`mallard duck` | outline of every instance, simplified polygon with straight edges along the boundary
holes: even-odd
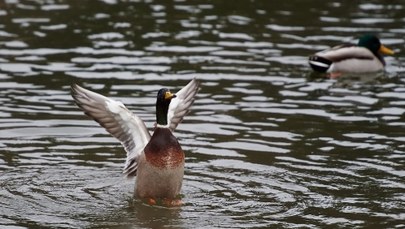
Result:
[[[72,96],[79,107],[83,110],[85,114],[92,118],[105,128],[109,133],[120,141],[124,148],[127,154],[126,162],[123,172],[129,178],[136,176],[135,194],[140,198],[147,200],[150,204],[154,204],[159,200],[174,201],[178,200],[178,196],[182,185],[184,171],[185,157],[184,153],[177,139],[172,133],[188,112],[195,99],[195,96],[199,88],[199,84],[197,80],[193,79],[183,88],[175,94],[171,93],[167,88],[160,89],[157,94],[156,107],[156,120],[155,127],[152,137],[150,134],[144,122],[136,115],[127,109],[123,103],[119,102],[83,88],[75,84],[72,87]]]
[[[346,72],[360,73],[381,71],[384,68],[385,62],[381,53],[391,55],[395,53],[390,49],[381,44],[380,40],[375,35],[365,35],[359,38],[358,45],[345,44],[334,47],[330,49],[319,52],[309,57],[309,63],[313,70],[320,72],[337,72],[341,73]]]

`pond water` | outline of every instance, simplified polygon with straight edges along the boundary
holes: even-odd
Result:
[[[404,62],[405,6],[402,1],[332,1],[300,0],[282,1],[173,1],[151,0],[122,1],[4,0],[0,5],[0,228],[261,228],[271,227],[290,228],[361,227],[392,228],[405,227],[405,78]],[[201,89],[191,111],[175,132],[186,154],[185,177],[182,190],[184,206],[172,209],[147,206],[133,198],[134,181],[121,176],[126,154],[120,144],[95,122],[86,117],[73,102],[70,93],[70,84],[75,83],[123,102],[152,128],[154,122],[155,98],[158,88],[167,87],[174,91],[181,89],[194,76],[201,82]],[[310,54],[343,42],[354,42],[362,33],[376,33],[385,45],[397,52],[394,56],[386,57],[386,72],[362,75],[344,75],[334,80],[312,72],[307,63]]]

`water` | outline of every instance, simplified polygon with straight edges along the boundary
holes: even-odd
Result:
[[[0,227],[5,228],[262,228],[270,227],[309,228],[339,227],[358,228],[363,227],[400,228],[405,226],[405,173],[404,169],[405,149],[405,86],[403,60],[405,11],[402,1],[284,1],[174,1],[33,1],[7,0],[0,3]],[[74,104],[70,95],[70,84],[76,83],[123,102],[143,119],[148,127],[153,127],[155,94],[163,86],[177,91],[195,76],[201,81],[201,89],[191,112],[175,133],[186,152],[185,180],[182,190],[184,206],[173,209],[150,207],[132,198],[134,183],[121,175],[126,154],[118,143],[93,121],[86,118]],[[307,55],[342,42],[354,42],[358,34],[376,31],[384,44],[397,52],[395,56],[386,58],[386,72],[366,75],[349,75],[336,79],[329,79],[312,73],[307,63]]]

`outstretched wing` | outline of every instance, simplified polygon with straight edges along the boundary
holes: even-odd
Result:
[[[199,83],[195,78],[189,82],[186,86],[176,93],[176,97],[171,100],[168,111],[168,124],[171,131],[174,131],[178,125],[183,119],[183,118],[189,111],[189,109],[193,103],[195,99],[195,95],[196,95],[199,89]]]
[[[127,156],[125,166],[123,173],[129,177],[135,176],[138,165],[138,159],[147,143],[148,143],[151,136],[142,120],[137,116],[131,112],[120,102],[113,100],[101,95],[83,88],[75,84],[72,87],[72,96],[77,104],[85,113],[87,115],[95,120],[102,126],[112,135],[119,140],[127,152]]]

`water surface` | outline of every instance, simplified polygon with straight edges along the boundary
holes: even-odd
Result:
[[[279,227],[288,228],[361,227],[396,228],[405,227],[404,165],[405,159],[405,86],[403,60],[405,11],[401,1],[294,1],[174,1],[25,1],[16,0],[0,2],[0,227],[5,228],[253,228]],[[175,134],[186,153],[185,179],[182,190],[184,206],[174,209],[150,207],[133,198],[134,181],[125,179],[121,174],[126,155],[120,144],[93,121],[85,117],[70,98],[70,84],[75,83],[123,102],[152,128],[154,121],[154,104],[157,90],[165,86],[176,92],[195,77],[201,81],[201,89],[191,112],[178,127]],[[385,72],[362,75],[346,75],[335,80],[312,72],[307,63],[307,55],[343,42],[354,42],[360,33],[377,33],[385,45],[397,51],[395,56],[386,57],[387,67]]]

